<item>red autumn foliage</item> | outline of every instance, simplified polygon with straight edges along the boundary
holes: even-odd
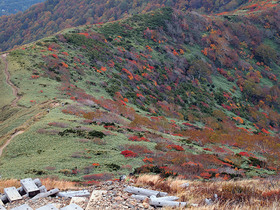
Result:
[[[128,138],[130,139],[128,140],[133,141],[143,141],[150,142],[150,140],[148,140],[148,139],[144,137],[132,136]]]
[[[59,57],[55,54],[51,54],[51,56],[57,59]]]
[[[184,148],[183,147],[178,145],[172,144],[173,145],[168,145],[167,148],[170,149],[174,149],[178,151],[184,151]]]
[[[129,150],[125,150],[120,153],[126,157],[137,157],[138,155],[138,154],[133,152]]]

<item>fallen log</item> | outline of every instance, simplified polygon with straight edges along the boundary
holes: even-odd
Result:
[[[142,202],[143,201],[147,198],[149,198],[147,196],[143,195],[132,195],[131,198],[133,198]]]
[[[152,195],[152,196],[149,197],[152,198],[159,200],[168,201],[175,201],[179,199],[179,197],[175,196],[171,196],[161,197],[157,197]]]
[[[168,193],[164,192],[157,191],[145,189],[144,188],[140,188],[129,186],[125,189],[126,192],[138,195],[152,196],[153,195],[157,197],[163,197],[168,195]]]
[[[78,191],[74,191],[60,192],[56,195],[58,196],[61,197],[89,197],[90,195],[89,191],[87,190],[82,190]]]
[[[33,197],[31,200],[33,200],[33,201],[40,198],[44,198],[49,196],[57,194],[59,191],[60,190],[56,188],[54,189],[53,189],[45,193],[40,193]]]
[[[165,206],[174,207],[184,207],[188,204],[185,202],[183,202],[169,201],[156,198],[151,198],[149,199],[149,203],[151,206],[158,207],[167,207]]]

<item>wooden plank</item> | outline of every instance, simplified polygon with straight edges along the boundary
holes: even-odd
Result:
[[[172,207],[184,207],[188,204],[186,202],[182,202],[170,201],[166,201],[161,199],[155,198],[151,198],[149,199],[149,203],[151,206],[160,207],[167,207],[165,206]]]
[[[9,187],[11,188],[6,188],[5,187],[4,192],[10,202],[22,199],[22,197],[19,193],[15,187]]]
[[[133,198],[142,202],[143,201],[148,198],[147,196],[143,195],[132,195],[131,198]]]
[[[56,195],[58,196],[61,197],[89,197],[90,195],[89,191],[87,190],[82,190],[78,191],[74,191],[60,192]]]
[[[36,196],[31,199],[31,200],[35,200],[40,198],[44,198],[49,196],[57,194],[59,191],[60,190],[56,188],[54,189],[49,191],[45,193],[40,193],[36,195]]]
[[[35,183],[31,178],[28,178],[20,180],[20,182],[23,188],[28,195],[29,197],[33,197],[38,194],[40,193],[40,191],[36,184]]]
[[[129,186],[125,189],[126,192],[138,195],[152,196],[153,195],[157,197],[163,197],[168,195],[168,193],[164,192],[157,191],[145,189],[144,188],[140,188]]]
[[[73,203],[63,208],[60,209],[62,210],[83,210],[81,207],[76,204]]]
[[[53,204],[50,204],[43,206],[35,210],[58,210],[58,208],[56,208]]]
[[[19,206],[12,209],[10,210],[33,210],[31,207],[26,204]]]
[[[158,198],[154,196],[150,196],[150,198],[156,198],[158,200],[173,201],[175,201],[179,199],[179,197],[175,196],[170,196],[162,197],[158,197]]]
[[[101,200],[103,195],[107,194],[107,191],[101,190],[94,190],[92,193],[87,206],[86,209],[86,210],[90,210],[94,209],[95,206],[97,201]]]

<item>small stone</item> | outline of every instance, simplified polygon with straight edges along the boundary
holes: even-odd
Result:
[[[207,199],[206,197],[205,202],[207,205],[210,205],[214,202],[210,199]]]
[[[189,183],[182,183],[184,184],[180,185],[181,188],[185,188],[189,187]]]
[[[113,184],[113,182],[112,181],[108,181],[107,180],[106,185],[108,185],[108,186]]]
[[[143,205],[144,208],[146,209],[150,207],[150,205],[148,203],[144,202]]]
[[[119,181],[124,181],[126,179],[126,175],[122,175],[121,177],[120,175]]]
[[[117,201],[122,201],[123,199],[119,196],[114,199]]]

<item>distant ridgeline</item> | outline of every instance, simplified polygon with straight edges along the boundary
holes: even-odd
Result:
[[[14,14],[18,12],[27,10],[29,7],[37,3],[43,2],[45,0],[4,0],[0,1],[0,16],[7,15],[9,15]]]
[[[34,6],[23,13],[19,13],[15,15],[0,18],[0,50],[4,51],[12,48],[15,46],[31,42],[53,34],[66,28],[83,25],[117,20],[128,16],[132,14],[138,14],[143,13],[167,6],[184,11],[187,10],[195,10],[200,13],[207,14],[222,13],[236,10],[237,8],[241,8],[245,10],[255,10],[256,7],[265,8],[263,4],[267,4],[274,1],[259,1],[237,0],[227,0],[223,1],[217,0],[155,0],[124,0],[120,1],[112,0],[105,1],[101,0],[90,1],[80,0],[48,0],[42,4]],[[22,1],[14,1],[17,7],[23,5]],[[254,3],[253,7],[243,8],[241,7]],[[28,1],[28,3],[35,3],[41,1],[35,0],[33,1]],[[24,6],[30,6],[25,1]],[[5,5],[12,5],[4,2]],[[4,6],[3,10],[7,10]]]

